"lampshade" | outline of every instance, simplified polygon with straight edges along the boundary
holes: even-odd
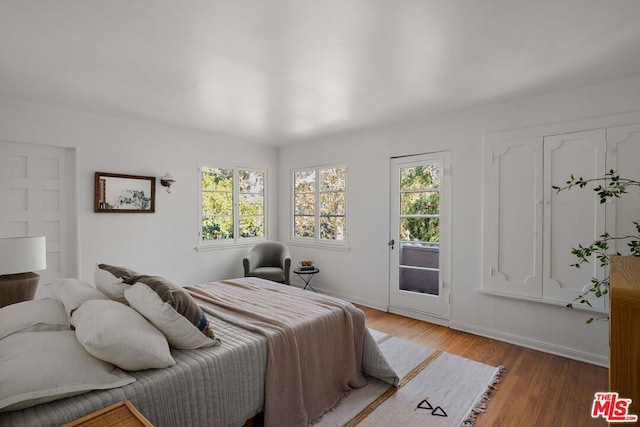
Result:
[[[0,238],[0,275],[16,274],[36,271],[46,269],[46,240],[44,236],[36,237],[12,238]]]

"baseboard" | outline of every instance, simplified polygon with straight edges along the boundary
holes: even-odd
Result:
[[[381,305],[372,301],[339,293],[329,291],[323,288],[317,287],[313,287],[320,293],[351,302],[352,303],[364,306],[370,308],[385,312],[387,311],[387,305]],[[303,285],[299,286],[302,287]]]
[[[591,364],[607,368],[609,367],[609,358],[599,355],[585,352],[565,347],[547,343],[497,331],[483,328],[459,322],[452,321],[449,326],[453,329],[505,342],[527,348]]]
[[[392,306],[388,306],[387,312],[423,321],[443,326],[450,327],[450,320],[416,311],[411,310]]]
[[[609,367],[609,358],[594,354],[580,351],[573,349],[526,338],[489,329],[482,328],[472,325],[427,315],[421,313],[395,307],[382,306],[372,301],[342,294],[328,291],[322,288],[315,288],[321,293],[345,300],[374,309],[392,313],[444,326],[447,326],[453,329],[497,340],[543,352],[607,368]]]

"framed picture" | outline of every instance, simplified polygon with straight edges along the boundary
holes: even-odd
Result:
[[[95,185],[94,212],[107,213],[155,213],[155,177],[97,172],[95,174]]]

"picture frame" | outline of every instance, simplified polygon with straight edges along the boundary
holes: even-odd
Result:
[[[94,212],[99,213],[155,213],[155,186],[156,178],[152,176],[148,176],[108,173],[105,172],[95,172],[94,193]]]

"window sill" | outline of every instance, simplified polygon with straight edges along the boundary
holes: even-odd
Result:
[[[568,303],[559,301],[545,299],[543,298],[530,297],[513,294],[504,293],[485,289],[479,289],[482,294],[504,298],[520,300],[539,303],[567,308],[568,310],[579,311],[606,315],[610,312],[606,308],[590,307],[582,304],[574,303],[573,310],[566,307]]]
[[[228,249],[239,248],[253,247],[258,242],[266,241],[264,238],[259,240],[255,240],[238,243],[223,243],[207,245],[199,245],[194,247],[195,252],[203,252]]]
[[[349,252],[350,248],[347,244],[343,245],[337,245],[317,243],[293,241],[289,240],[291,241],[286,242],[288,245],[293,246],[304,247],[318,249],[334,251],[345,252]]]

